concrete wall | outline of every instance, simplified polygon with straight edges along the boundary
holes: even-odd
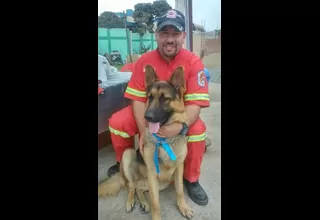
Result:
[[[212,38],[203,37],[199,34],[194,34],[193,37],[193,51],[198,55],[200,55],[200,51],[203,47],[205,50],[205,56],[206,56],[213,53],[221,53],[221,38],[216,39]]]

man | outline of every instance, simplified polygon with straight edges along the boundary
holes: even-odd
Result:
[[[200,110],[201,108],[210,106],[208,91],[208,84],[205,78],[204,66],[201,60],[194,53],[182,48],[186,37],[185,26],[185,18],[183,14],[176,10],[170,10],[159,18],[156,31],[156,39],[158,48],[141,56],[135,64],[135,68],[132,75],[125,93],[125,97],[133,101],[131,105],[115,113],[109,120],[111,139],[116,155],[117,164],[109,168],[108,175],[110,176],[119,171],[119,166],[124,150],[133,146],[133,136],[138,133],[143,134],[146,128],[146,122],[144,118],[145,104],[146,100],[144,68],[145,64],[150,64],[156,71],[159,80],[169,80],[176,67],[182,65],[185,71],[186,85],[185,104],[188,117],[188,124],[182,125],[177,123],[168,126],[164,126],[158,131],[158,135],[169,138],[184,132],[188,129],[188,153],[185,161],[184,178],[184,183],[190,198],[196,203],[200,205],[206,205],[209,201],[206,193],[199,183],[200,169],[202,160],[205,150],[206,127],[199,117]],[[140,152],[143,153],[143,143],[142,139],[143,135],[140,135],[139,146]]]

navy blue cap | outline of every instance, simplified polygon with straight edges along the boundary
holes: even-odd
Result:
[[[156,32],[160,31],[163,27],[170,25],[175,27],[178,31],[183,32],[185,31],[185,18],[183,14],[179,11],[174,9],[171,9],[169,10],[157,18],[157,25]]]

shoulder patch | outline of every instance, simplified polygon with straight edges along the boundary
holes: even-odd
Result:
[[[198,85],[202,87],[205,87],[206,81],[205,74],[203,70],[199,72],[198,75]]]

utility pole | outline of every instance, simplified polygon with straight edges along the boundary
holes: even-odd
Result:
[[[192,10],[192,0],[184,0],[185,11],[186,27],[187,36],[186,39],[187,49],[192,52],[193,50],[193,27]]]
[[[127,46],[129,51],[129,56],[131,64],[132,62],[131,47],[131,41],[128,35],[128,31],[127,29],[126,22],[127,18],[126,20],[126,14],[124,10],[123,12],[124,24],[126,35],[127,42]]]

